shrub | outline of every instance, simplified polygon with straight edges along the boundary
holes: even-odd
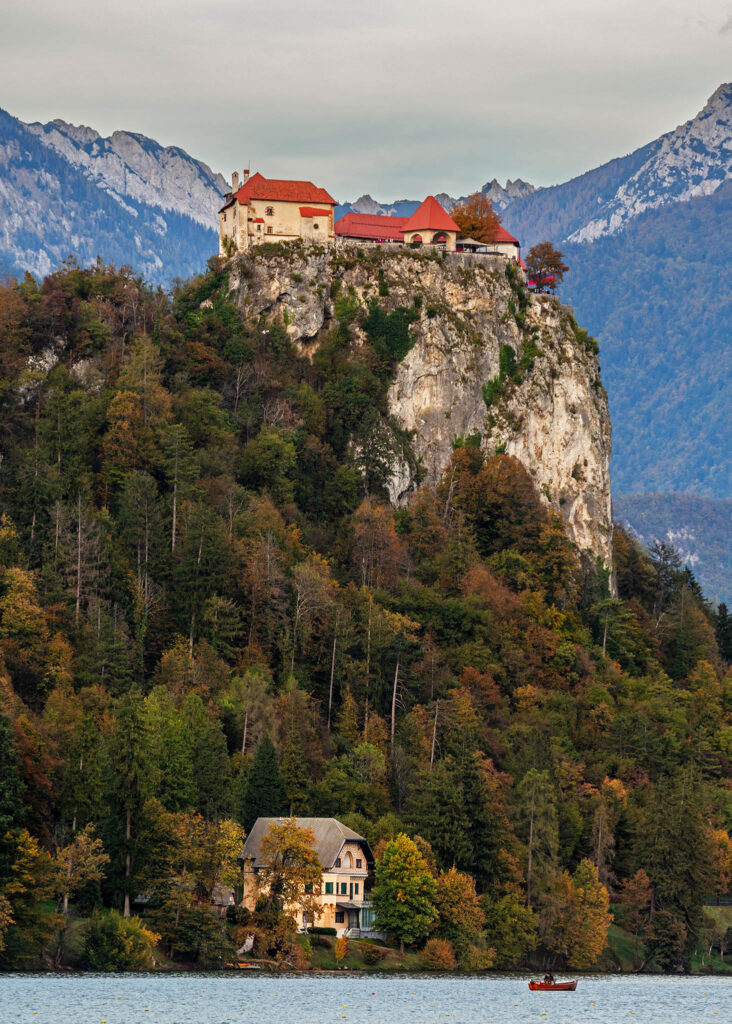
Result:
[[[306,970],[310,968],[309,957],[304,948],[304,947],[297,943],[295,943],[290,952],[290,960],[295,970]]]
[[[212,968],[222,967],[232,956],[234,949],[232,938],[228,935],[225,924],[207,908],[200,906],[178,908],[173,901],[165,902],[156,913],[154,920],[164,946],[172,957],[181,960],[197,962],[200,966]]]
[[[457,967],[457,963],[451,943],[445,939],[432,938],[426,944],[421,955],[422,964],[425,969],[432,970],[452,970]]]
[[[110,971],[121,970],[145,970],[154,966],[154,948],[160,936],[145,928],[139,917],[124,918],[116,909],[108,911],[95,911],[90,920],[85,937],[83,960],[84,965],[90,969]]]
[[[245,907],[233,905],[229,905],[226,909],[226,919],[229,924],[241,926],[245,926],[249,924],[251,919],[251,911]]]
[[[494,965],[495,959],[495,951],[492,949],[486,949],[473,945],[468,948],[462,965],[465,970],[472,971],[479,971],[491,969]]]
[[[349,944],[347,938],[345,936],[337,938],[335,945],[335,959],[340,962],[344,960],[349,950]]]
[[[337,932],[335,928],[331,927],[317,926],[312,926],[308,928],[308,933],[312,935],[319,935],[336,936]]]
[[[361,947],[361,951],[364,962],[369,966],[374,966],[382,961],[386,955],[386,950],[372,943],[363,942]]]

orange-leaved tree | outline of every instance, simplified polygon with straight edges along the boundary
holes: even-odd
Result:
[[[500,218],[488,197],[480,192],[475,192],[451,208],[450,214],[463,235],[476,241],[488,243],[493,242],[501,223]]]
[[[562,281],[564,274],[570,269],[563,261],[563,253],[557,249],[547,240],[536,244],[529,251],[526,257],[526,266],[529,279],[539,288],[546,288],[554,292],[558,283]]]

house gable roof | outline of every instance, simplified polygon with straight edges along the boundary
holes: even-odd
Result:
[[[324,870],[331,869],[345,842],[350,841],[360,843],[370,866],[373,862],[373,856],[366,839],[334,818],[294,818],[295,823],[299,828],[312,830],[314,837],[314,846]],[[288,819],[270,817],[257,819],[249,833],[240,856],[241,860],[250,860],[254,868],[261,866],[260,854],[261,842],[272,824],[280,824]]]
[[[338,236],[365,239],[379,239],[403,241],[403,229],[408,218],[402,217],[368,214],[350,211],[338,220],[335,225],[335,232]]]
[[[459,232],[458,226],[435,198],[434,196],[428,196],[409,218],[403,226],[403,232],[427,230]]]
[[[293,202],[308,204],[321,204],[336,205],[336,201],[325,189],[317,187],[310,181],[275,179],[267,179],[257,171],[236,193],[237,201],[246,203],[253,199]]]

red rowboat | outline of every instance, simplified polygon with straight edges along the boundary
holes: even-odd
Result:
[[[575,991],[577,986],[577,981],[561,982],[553,982],[535,981],[533,980],[528,982],[530,990],[549,991]]]

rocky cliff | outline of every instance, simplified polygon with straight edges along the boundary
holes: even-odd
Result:
[[[434,486],[449,460],[455,438],[478,434],[485,452],[503,451],[518,458],[531,474],[543,499],[563,516],[569,535],[581,550],[595,553],[608,565],[611,556],[610,421],[594,343],[576,324],[570,310],[550,296],[530,296],[502,258],[455,255],[440,257],[404,249],[311,248],[272,245],[231,261],[230,286],[240,306],[250,315],[282,321],[302,353],[312,355],[336,319],[339,296],[348,296],[350,310],[376,303],[385,313],[409,309],[408,349],[396,366],[388,395],[387,419],[411,433],[412,459],[395,458],[389,492],[394,503],[406,502],[419,476]],[[367,344],[362,315],[354,315],[351,324],[352,345]]]

